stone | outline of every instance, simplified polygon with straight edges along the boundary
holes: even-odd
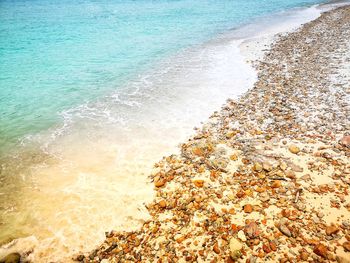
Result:
[[[164,186],[166,182],[164,179],[161,179],[159,180],[154,183],[156,187],[159,187],[157,188]]]
[[[245,196],[246,195],[244,191],[242,190],[241,190],[236,193],[236,197],[241,198]]]
[[[343,247],[345,251],[350,252],[350,242],[347,241],[343,243]]]
[[[290,179],[295,179],[296,177],[295,172],[291,170],[287,170],[285,173],[286,177]]]
[[[295,145],[290,145],[289,148],[288,148],[290,152],[294,154],[298,154],[300,151],[299,147],[298,147]]]
[[[256,162],[255,164],[254,162],[253,171],[257,172],[261,172],[263,170],[263,166],[258,162]]]
[[[341,144],[344,146],[349,147],[350,145],[350,135],[346,135],[348,136],[343,136],[340,141],[340,145]]]
[[[252,205],[248,204],[247,204],[245,205],[244,206],[244,212],[246,213],[250,213],[254,210],[253,209]]]
[[[217,254],[220,254],[220,251],[218,243],[216,242],[213,247],[213,251]]]
[[[260,235],[260,231],[257,224],[255,222],[251,222],[247,224],[246,225],[244,229],[244,232],[246,236],[248,239],[252,239],[256,238]]]
[[[304,251],[300,253],[300,257],[303,261],[307,261],[309,257],[309,253],[308,253],[305,251]]]
[[[3,262],[5,263],[19,263],[21,258],[20,254],[18,253],[12,253],[8,255],[3,259]]]
[[[76,258],[77,261],[83,261],[85,257],[82,253],[80,256],[79,254]]]
[[[236,260],[241,257],[241,249],[243,248],[243,244],[237,239],[235,238],[231,238],[229,244],[230,251],[230,255],[231,259],[235,261]]]
[[[339,228],[335,227],[337,226],[332,225],[331,226],[327,226],[325,232],[326,230],[326,234],[329,236],[335,234],[339,231]]]
[[[286,225],[282,224],[280,224],[278,228],[280,231],[282,233],[288,237],[291,237],[292,235],[290,231]]]
[[[247,239],[243,231],[241,229],[239,232],[238,230],[237,236],[241,241],[245,242]]]
[[[267,254],[271,252],[272,251],[270,247],[270,244],[268,243],[264,243],[262,247],[265,253],[267,253]]]
[[[192,182],[196,185],[195,186],[200,188],[203,187],[204,183],[204,180],[195,180]]]
[[[273,168],[271,164],[267,162],[263,162],[262,167],[263,165],[263,169],[269,172],[272,171]]]
[[[273,182],[271,186],[273,188],[279,188],[283,185],[282,184],[280,180],[277,180],[273,181]]]
[[[163,200],[162,199],[159,203],[159,206],[162,208],[166,208],[167,205],[165,201]]]
[[[231,160],[234,161],[238,160],[238,158],[236,154],[232,154],[230,157]]]
[[[328,248],[324,245],[320,243],[318,244],[314,247],[313,252],[318,255],[325,259],[327,259],[328,252]]]

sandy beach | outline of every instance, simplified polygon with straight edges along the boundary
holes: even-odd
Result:
[[[320,17],[292,32],[275,36],[275,40],[270,47],[270,40],[257,39],[243,42],[240,49],[250,58],[260,58],[252,62],[258,73],[258,79],[252,88],[237,100],[230,100],[201,127],[197,129],[195,135],[181,146],[181,154],[169,155],[154,165],[153,171],[149,178],[154,186],[155,199],[146,206],[151,217],[146,219],[140,229],[130,232],[113,231],[106,233],[106,241],[90,253],[76,255],[73,259],[83,262],[293,262],[350,262],[350,199],[349,195],[350,175],[350,121],[349,117],[350,71],[350,7],[345,6],[323,13]],[[264,51],[257,54],[257,45]]]
[[[137,91],[130,93],[128,89],[104,98],[93,104],[82,105],[64,113],[69,122],[46,136],[38,136],[38,141],[44,141],[43,161],[37,152],[25,155],[29,163],[23,171],[12,170],[18,163],[25,167],[24,159],[13,159],[9,166],[0,166],[0,176],[3,186],[0,197],[5,200],[0,208],[9,208],[1,222],[0,262],[248,262],[350,262],[350,199],[349,195],[350,175],[350,7],[340,0],[328,4],[293,9],[258,19],[164,60],[134,82]],[[76,114],[82,122],[73,123],[72,119]],[[118,118],[131,123],[120,123]]]

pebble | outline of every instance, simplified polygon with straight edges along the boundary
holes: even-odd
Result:
[[[300,253],[300,257],[303,261],[307,261],[309,257],[309,253],[308,253],[304,251]]]
[[[159,206],[162,208],[166,208],[167,204],[166,205],[166,201],[162,200],[159,202]]]
[[[244,230],[240,230],[239,232],[238,230],[237,236],[241,241],[245,242],[247,239],[243,231]]]
[[[329,236],[335,234],[339,231],[339,228],[333,225],[329,226],[327,226],[326,229],[326,234]]]
[[[327,259],[328,252],[328,248],[324,245],[320,243],[318,244],[314,247],[314,248],[313,252],[318,255],[326,259]]]
[[[350,137],[348,134],[347,136],[343,136],[340,141],[340,143],[344,146],[349,147],[350,145]]]
[[[218,243],[216,242],[213,247],[213,251],[217,254],[220,254],[220,251]]]
[[[300,151],[299,147],[298,147],[295,145],[290,145],[289,148],[288,148],[290,152],[294,154],[298,154]]]
[[[18,253],[12,253],[8,255],[3,259],[3,262],[5,263],[19,263],[21,259],[21,255]]]
[[[350,252],[350,242],[344,242],[343,245],[344,250]]]
[[[281,232],[282,233],[288,237],[291,237],[292,235],[290,231],[286,225],[282,224],[280,224],[278,228]]]
[[[247,204],[245,205],[244,206],[244,212],[246,213],[250,213],[254,210],[253,209],[252,205],[248,204]]]
[[[235,238],[231,238],[229,244],[230,252],[230,256],[232,260],[236,260],[241,257],[241,251],[243,247],[243,245],[240,241]]]

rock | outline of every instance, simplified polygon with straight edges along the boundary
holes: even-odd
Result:
[[[340,145],[341,144],[344,146],[349,147],[350,145],[350,135],[348,135],[343,137],[342,137],[340,141]]]
[[[19,263],[21,258],[20,254],[18,253],[12,253],[8,255],[3,259],[3,262],[5,263]]]
[[[234,161],[238,160],[238,158],[236,154],[232,154],[230,157],[231,160]]]
[[[236,260],[240,258],[242,254],[241,253],[241,249],[243,248],[243,244],[238,240],[235,238],[231,238],[230,241],[229,245],[230,251],[230,255],[231,259],[235,261]]]
[[[257,224],[255,222],[251,222],[247,224],[246,225],[244,229],[245,236],[249,239],[257,238],[260,234],[260,231]]]
[[[289,237],[293,236],[292,235],[290,231],[286,225],[282,224],[280,224],[278,228],[280,231],[280,232]]]
[[[257,172],[261,172],[263,170],[263,166],[258,162],[257,162],[255,163],[254,164],[254,165],[252,169],[253,169],[253,171]]]
[[[271,164],[267,162],[263,162],[262,167],[263,165],[263,169],[269,172],[272,171],[273,168]]]
[[[286,177],[290,179],[295,179],[296,177],[295,172],[291,170],[287,170],[285,173]]]
[[[331,226],[327,226],[326,229],[326,234],[329,236],[335,234],[339,231],[339,228],[335,227],[337,226],[332,225]]]
[[[273,241],[272,240],[269,244],[272,251],[277,251],[277,246],[275,242]]]
[[[254,210],[253,209],[252,205],[248,204],[247,204],[245,205],[244,206],[244,212],[246,213],[250,213]]]
[[[216,242],[213,247],[213,251],[217,254],[220,254],[220,251],[218,243]]]
[[[162,199],[159,203],[159,206],[162,208],[166,208],[167,205],[165,201],[163,200]]]
[[[247,239],[243,231],[241,229],[239,232],[238,230],[237,236],[241,241],[245,242]]]
[[[159,188],[160,187],[164,186],[166,182],[164,179],[159,179],[161,180],[155,181],[154,185],[155,183],[155,186]]]
[[[289,148],[288,148],[290,152],[294,154],[298,154],[300,151],[299,147],[298,147],[295,145],[290,145]]]
[[[282,184],[280,180],[277,180],[273,181],[273,182],[271,186],[273,188],[279,188],[283,185]]]
[[[203,187],[204,183],[204,180],[194,180],[193,182],[195,185],[196,186],[200,188]]]
[[[241,198],[245,196],[246,195],[244,191],[242,190],[241,190],[236,193],[236,197]]]
[[[76,258],[76,261],[83,261],[85,257],[82,253],[80,256],[79,254]]]
[[[324,245],[320,243],[318,244],[314,247],[314,248],[313,252],[318,255],[325,259],[327,259],[328,252],[328,248]]]
[[[270,247],[270,244],[268,243],[264,243],[262,247],[265,253],[267,253],[267,254],[271,252],[272,251]]]
[[[350,252],[350,242],[344,242],[343,245],[344,250]]]
[[[309,257],[309,253],[308,253],[305,251],[304,251],[300,253],[300,257],[303,261],[307,261]]]

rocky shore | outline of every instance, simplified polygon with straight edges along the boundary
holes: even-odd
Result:
[[[105,242],[89,254],[75,256],[75,260],[83,262],[297,262],[350,262],[350,117],[350,7],[342,7],[322,14],[318,19],[304,25],[295,32],[279,36],[261,61],[254,61],[258,74],[258,79],[253,88],[237,100],[230,100],[203,125],[190,140],[181,146],[181,154],[164,157],[155,167],[150,178],[154,184],[157,198],[146,207],[153,219],[145,222],[140,230],[133,232],[107,232]]]

